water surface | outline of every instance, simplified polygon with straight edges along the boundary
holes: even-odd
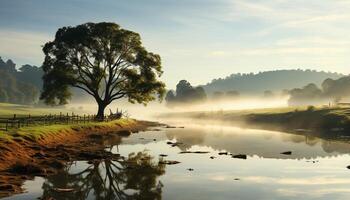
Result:
[[[46,199],[113,199],[215,199],[267,199],[350,199],[350,170],[346,168],[350,163],[350,143],[343,140],[325,140],[315,137],[260,130],[244,129],[227,126],[200,124],[192,124],[184,128],[166,129],[142,132],[113,141],[106,141],[106,150],[120,154],[125,157],[125,161],[97,161],[93,162],[79,161],[68,163],[66,168],[59,174],[45,178],[37,177],[33,180],[25,182],[26,193],[14,196],[5,199],[35,199],[39,197]],[[218,155],[219,151],[234,154],[246,154],[248,159],[236,159],[229,155]],[[174,165],[165,165],[157,163],[162,159],[181,162]],[[180,151],[209,151],[205,154],[181,154]],[[68,192],[58,192],[56,188],[69,188],[74,190]],[[170,141],[181,143],[173,147],[166,143]],[[283,151],[292,151],[292,155],[282,155]],[[158,155],[167,154],[164,158]]]

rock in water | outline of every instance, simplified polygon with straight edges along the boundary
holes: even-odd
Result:
[[[164,160],[163,161],[159,161],[159,164],[163,164],[170,165],[178,164],[181,162],[178,161]]]
[[[293,153],[290,151],[286,151],[279,154],[287,155],[291,155]]]
[[[247,159],[247,155],[243,154],[236,154],[238,155],[233,155],[232,158],[245,159]]]

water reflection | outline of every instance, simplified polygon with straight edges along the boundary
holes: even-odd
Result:
[[[95,199],[99,200],[122,199],[161,199],[162,193],[162,184],[157,178],[165,173],[165,166],[157,163],[150,155],[145,152],[139,152],[137,153],[131,153],[126,159],[119,161],[104,160],[102,161],[95,161],[91,164],[71,163],[60,173],[56,175],[48,177],[42,185],[43,193],[41,199]],[[62,189],[69,189],[73,190],[68,192],[63,192]],[[75,168],[76,164],[79,168]]]
[[[291,134],[278,132],[230,127],[208,126],[191,126],[181,130],[166,130],[166,135],[169,140],[175,140],[184,144],[178,147],[182,150],[187,150],[196,145],[209,147],[219,151],[223,150],[233,153],[243,153],[251,156],[255,155],[266,158],[289,158],[302,159],[300,158],[312,159],[318,157],[332,156],[334,155],[350,153],[350,145],[349,141],[333,139],[323,139],[312,136]],[[287,151],[293,151],[293,155],[289,156],[282,155],[278,153],[289,150]]]

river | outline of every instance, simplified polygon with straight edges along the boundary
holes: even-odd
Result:
[[[106,150],[119,154],[125,158],[120,161],[105,160],[92,162],[82,161],[69,162],[59,174],[47,177],[37,177],[24,183],[25,193],[9,197],[4,199],[75,199],[171,199],[182,200],[199,199],[203,200],[238,199],[264,199],[268,200],[275,199],[350,199],[350,170],[346,168],[350,163],[350,143],[346,140],[326,140],[310,136],[296,135],[287,133],[243,128],[205,123],[193,123],[181,128],[161,128],[133,134],[114,141],[105,141]],[[177,161],[181,163],[171,165],[159,164],[159,161]],[[232,158],[238,154],[247,155],[246,159]],[[280,154],[287,151],[291,151],[290,155]],[[188,153],[192,151],[198,153]],[[222,153],[228,155],[218,155]]]

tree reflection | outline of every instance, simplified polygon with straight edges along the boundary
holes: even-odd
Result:
[[[72,169],[75,163],[71,163],[59,174],[48,177],[42,186],[43,190],[43,194],[42,199],[75,199],[73,200],[86,199],[108,200],[117,199],[161,199],[162,191],[162,184],[157,178],[165,173],[165,165],[154,162],[151,156],[144,152],[131,153],[128,158],[117,161],[106,160],[100,161],[96,161],[92,164],[84,166],[82,170],[76,173],[76,168],[80,168],[79,166]],[[58,191],[61,189],[74,189],[71,191]]]

